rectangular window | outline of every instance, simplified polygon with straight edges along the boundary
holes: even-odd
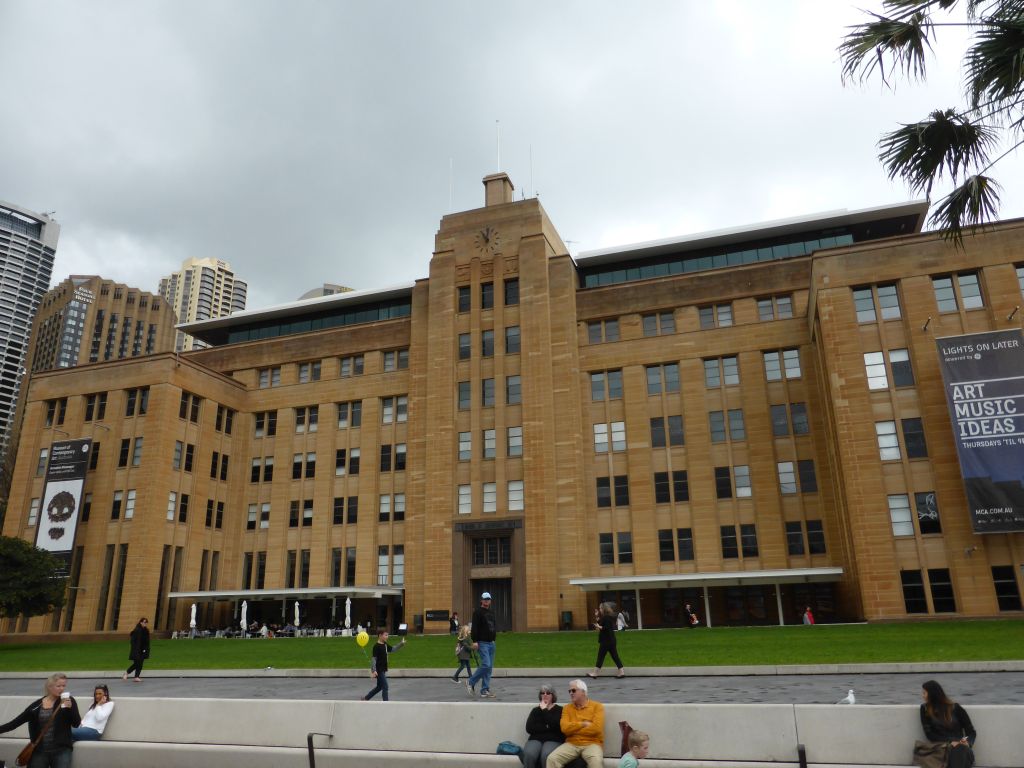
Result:
[[[935,613],[956,613],[955,597],[949,569],[928,569],[928,577],[931,593],[933,606]]]
[[[782,351],[764,352],[763,356],[766,379],[770,381],[779,381],[784,378],[793,379],[801,377],[799,349],[787,349]]]
[[[891,421],[875,422],[877,440],[881,461],[901,460],[901,456],[896,429],[895,422]]]
[[[381,424],[391,424],[394,420],[394,404],[395,398],[391,397],[381,398]]]
[[[794,435],[804,435],[809,434],[809,422],[805,402],[790,403],[790,410]]]
[[[732,492],[731,473],[729,467],[715,467],[715,477],[716,497],[719,499],[727,499],[732,498]]]
[[[888,381],[883,352],[874,352],[870,353],[863,353],[865,369],[869,390],[879,390],[888,388]]]
[[[739,553],[736,529],[735,526],[720,526],[720,536],[723,559],[731,559],[739,557]]]
[[[299,383],[308,383],[320,380],[321,370],[321,361],[313,361],[298,364],[298,379]]]
[[[648,396],[663,393],[679,392],[680,384],[678,363],[668,363],[660,365],[647,366],[647,388]]]
[[[700,324],[701,329],[709,329],[717,327],[727,327],[733,325],[733,320],[732,307],[730,303],[700,307],[698,311]]]
[[[40,450],[37,462],[35,476],[43,476],[47,467],[49,450],[48,447]],[[122,440],[122,454],[125,454],[125,463],[127,459],[126,451],[127,449],[127,440]],[[119,466],[123,466],[126,465],[119,461]]]
[[[991,570],[999,611],[1019,611],[1022,607],[1020,591],[1015,577],[1014,568],[1011,564],[1001,566],[992,566]],[[1018,267],[1018,277],[1024,281],[1022,274],[1024,267]],[[1022,282],[1022,291],[1024,291],[1024,282]]]
[[[497,511],[497,487],[496,483],[490,482],[485,482],[482,487],[483,493],[483,502],[482,511],[485,513],[493,513]]]
[[[345,501],[344,497],[334,497],[332,505],[332,525],[339,525],[344,523],[344,513]]]
[[[338,419],[338,428],[343,429],[351,427],[355,428],[361,426],[361,401],[356,401],[348,402],[341,402],[337,403]]]
[[[591,397],[593,401],[600,401],[617,399],[621,399],[623,395],[622,380],[622,370],[611,370],[606,371],[591,373]]]
[[[807,494],[817,492],[817,485],[814,464],[813,460],[807,459],[797,461],[797,467],[801,493]]]
[[[743,557],[757,557],[759,553],[756,530],[755,524],[740,524],[740,537]]]
[[[391,497],[387,494],[382,494],[379,496],[378,515],[378,522],[389,522],[391,515]]]
[[[651,445],[653,448],[666,447],[666,438],[665,419],[661,417],[651,418],[650,423]]]
[[[346,520],[347,524],[356,524],[358,521],[358,496],[349,496],[347,499],[347,507]]]
[[[601,565],[614,565],[614,560],[613,538],[611,533],[599,533],[599,559]]]
[[[906,494],[896,494],[887,496],[893,535],[896,536],[914,536],[914,528],[911,516],[911,512],[909,498]]]
[[[180,470],[182,466],[182,460],[184,445],[181,441],[175,441],[175,446],[172,461],[172,469],[176,470]],[[256,482],[255,478],[252,482]]]
[[[520,331],[519,326],[510,326],[505,328],[505,354],[516,354],[520,353],[521,346]]]
[[[901,420],[901,423],[907,455],[909,459],[918,458],[924,458],[928,456],[927,447],[921,418],[907,418]]]
[[[407,448],[405,443],[399,443],[395,445],[395,471],[404,471],[406,468]]]
[[[518,278],[511,278],[504,281],[504,304],[508,306],[519,305],[519,282]]]
[[[671,529],[658,529],[659,562],[671,562],[675,561],[674,541],[673,533]]]
[[[349,451],[349,466],[348,471],[350,475],[358,475],[360,472],[360,465],[361,453],[359,448],[351,448]]]
[[[219,454],[217,451],[213,451],[211,455],[211,460],[210,477],[216,480],[219,464]]]
[[[405,394],[398,396],[381,398],[381,424],[400,423],[405,423],[408,419],[408,398]]]
[[[617,532],[618,560],[620,564],[629,564],[633,562],[632,537],[630,532]]]
[[[483,459],[496,459],[496,429],[483,430]]]
[[[311,527],[313,522],[313,500],[303,500],[303,508],[302,527]]]
[[[127,438],[121,440],[118,462],[118,467],[120,468],[127,467],[130,453],[131,440]],[[41,474],[38,471],[37,474]]]
[[[793,308],[791,295],[778,295],[757,300],[759,320],[763,322],[778,319],[788,319],[793,317]]]
[[[523,435],[521,426],[507,427],[507,457],[519,457],[523,455]]]
[[[364,372],[364,355],[361,354],[340,358],[340,377],[345,378],[362,375]]]
[[[889,351],[889,361],[892,371],[893,383],[895,387],[906,387],[913,386],[915,382],[908,349],[894,349]]]
[[[458,453],[458,459],[461,461],[467,461],[471,459],[472,455],[472,432],[459,432]]]
[[[800,556],[805,554],[804,540],[801,521],[785,522],[785,529],[787,544],[787,551],[790,556]]]
[[[168,495],[168,500],[166,512],[166,519],[169,521],[173,521],[177,507],[177,493],[172,491]]]
[[[725,442],[727,437],[725,422],[725,415],[723,411],[711,411],[709,414],[709,428],[712,443]]]
[[[481,401],[482,407],[493,407],[495,404],[495,382],[494,378],[486,378],[481,381]]]
[[[616,506],[628,506],[629,502],[628,476],[622,475],[618,475],[614,477],[614,497]]]
[[[746,440],[745,430],[745,426],[742,409],[730,409],[728,412],[728,419],[730,439],[734,441]]]
[[[470,514],[472,511],[472,487],[468,484],[458,485],[458,514]]]
[[[654,480],[655,501],[657,504],[670,503],[670,497],[669,472],[657,472],[653,474]]]
[[[407,369],[409,360],[409,351],[406,347],[405,349],[391,350],[383,353],[383,371],[388,372]]]
[[[460,313],[469,312],[471,307],[471,288],[468,286],[459,286],[457,289],[457,311]]]
[[[794,462],[777,462],[777,472],[780,489],[780,493],[784,495],[797,494],[797,483]]]
[[[686,470],[675,470],[672,472],[673,492],[675,502],[684,502],[689,500],[688,477]]]
[[[688,528],[680,528],[676,530],[677,536],[678,559],[681,561],[690,561],[694,560],[694,550],[692,533],[692,529]]]
[[[123,500],[123,491],[115,491],[113,495],[111,513],[111,519],[116,520],[120,518],[121,509]]]
[[[295,433],[313,433],[318,431],[318,406],[314,405],[294,409],[295,415]]]
[[[780,405],[770,405],[770,418],[772,425],[772,432],[774,437],[779,437],[788,436],[790,432],[790,426],[788,413],[786,404]]]
[[[485,358],[494,356],[494,330],[483,330],[481,333],[481,356]]]
[[[611,507],[611,477],[598,477],[596,481],[597,508]]]
[[[736,465],[733,470],[735,480],[736,496],[740,498],[752,497],[752,490],[749,467],[745,465]]]
[[[460,381],[458,384],[458,410],[468,410],[471,406],[471,382],[467,381]]]
[[[182,493],[179,498],[178,515],[178,523],[186,523],[188,513],[190,498],[189,494]]]
[[[608,435],[608,425],[604,423],[593,424],[594,444],[594,449],[595,453],[607,453],[609,448]]]
[[[389,444],[384,444],[380,446],[380,472],[387,472],[391,471],[392,459],[392,446]]]
[[[31,498],[27,525],[30,527],[35,526],[38,521],[41,504],[41,498]]]
[[[267,388],[280,386],[281,378],[281,371],[279,366],[264,368],[258,370],[258,380],[259,388]]]
[[[644,336],[651,336],[671,334],[675,332],[675,323],[673,311],[668,311],[642,316],[642,327]]]
[[[505,377],[506,393],[506,405],[521,404],[521,378],[519,374]]]
[[[289,528],[297,528],[299,524],[299,500],[291,500],[289,507]]]
[[[668,417],[669,443],[672,446],[680,446],[684,445],[685,439],[682,415],[674,415]]]
[[[404,585],[404,545],[394,545],[393,550],[392,573],[392,584],[397,586]]]
[[[940,534],[942,530],[938,507],[934,491],[915,493],[915,505],[918,522],[918,527],[921,534]]]
[[[195,458],[195,445],[191,444],[185,444],[185,450],[183,466],[185,472],[192,472]]]
[[[508,511],[522,511],[524,508],[524,484],[522,480],[517,480],[513,481],[508,481],[507,485],[508,501]]]
[[[467,360],[471,358],[472,351],[472,342],[470,333],[460,333],[458,336],[458,358],[461,360]]]
[[[826,546],[822,522],[821,520],[808,520],[806,524],[809,552],[813,555],[826,553]]]
[[[492,282],[488,282],[480,284],[481,304],[481,309],[483,310],[492,309],[494,305],[494,287]]]
[[[97,441],[92,444],[89,461],[89,470],[91,471],[97,468],[101,444]]]
[[[267,437],[276,435],[277,410],[273,411],[255,413],[255,437]]]

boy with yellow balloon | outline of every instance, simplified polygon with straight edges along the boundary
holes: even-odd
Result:
[[[405,638],[396,646],[392,646],[387,643],[389,634],[387,630],[383,629],[378,632],[378,638],[372,652],[371,675],[376,681],[376,686],[363,697],[363,701],[370,701],[378,692],[382,694],[383,701],[389,701],[389,688],[387,679],[388,663],[388,655],[401,649],[405,644]],[[362,648],[368,644],[369,636],[364,630],[356,635],[356,642]]]

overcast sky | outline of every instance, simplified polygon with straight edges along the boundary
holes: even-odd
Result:
[[[499,169],[509,172],[518,197],[537,195],[572,253],[830,210],[867,208],[913,198],[903,184],[890,182],[876,160],[878,134],[960,102],[960,38],[941,37],[926,86],[842,86],[837,49],[845,30],[876,0],[607,2],[599,0],[494,3],[481,0],[384,2],[225,0],[199,2],[0,0],[0,199],[38,211],[55,211],[62,228],[53,282],[73,273],[97,273],[150,291],[188,256],[222,258],[249,284],[249,309],[285,302],[326,281],[372,289],[426,276],[438,222],[445,213],[482,206],[482,177]],[[1002,218],[1024,216],[1024,194],[1012,183],[1024,178],[1024,164],[1018,155],[996,168],[1004,187]]]

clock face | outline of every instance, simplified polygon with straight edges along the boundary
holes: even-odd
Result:
[[[494,254],[498,252],[500,245],[500,237],[496,228],[488,226],[482,229],[475,235],[474,242],[476,247],[480,252]]]

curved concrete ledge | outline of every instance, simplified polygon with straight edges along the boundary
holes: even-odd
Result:
[[[75,768],[210,766],[306,766],[306,734],[314,730],[331,736],[316,738],[318,766],[497,765],[516,766],[515,758],[493,755],[497,743],[507,740],[522,743],[525,739],[524,724],[532,703],[453,703],[121,698],[101,742],[80,744],[75,748]],[[908,766],[914,740],[922,737],[916,706],[857,706],[765,704],[607,704],[605,708],[605,742],[609,767],[616,764],[620,738],[618,721],[624,720],[652,735],[650,768],[746,765],[750,768],[797,764],[797,744],[803,743],[812,766]],[[1024,718],[1024,706],[978,706],[969,708],[978,731],[977,764],[989,768],[1020,766],[1019,730]],[[12,762],[27,738],[27,727],[0,737],[0,758]],[[29,703],[27,697],[0,697],[0,723],[12,719]]]

